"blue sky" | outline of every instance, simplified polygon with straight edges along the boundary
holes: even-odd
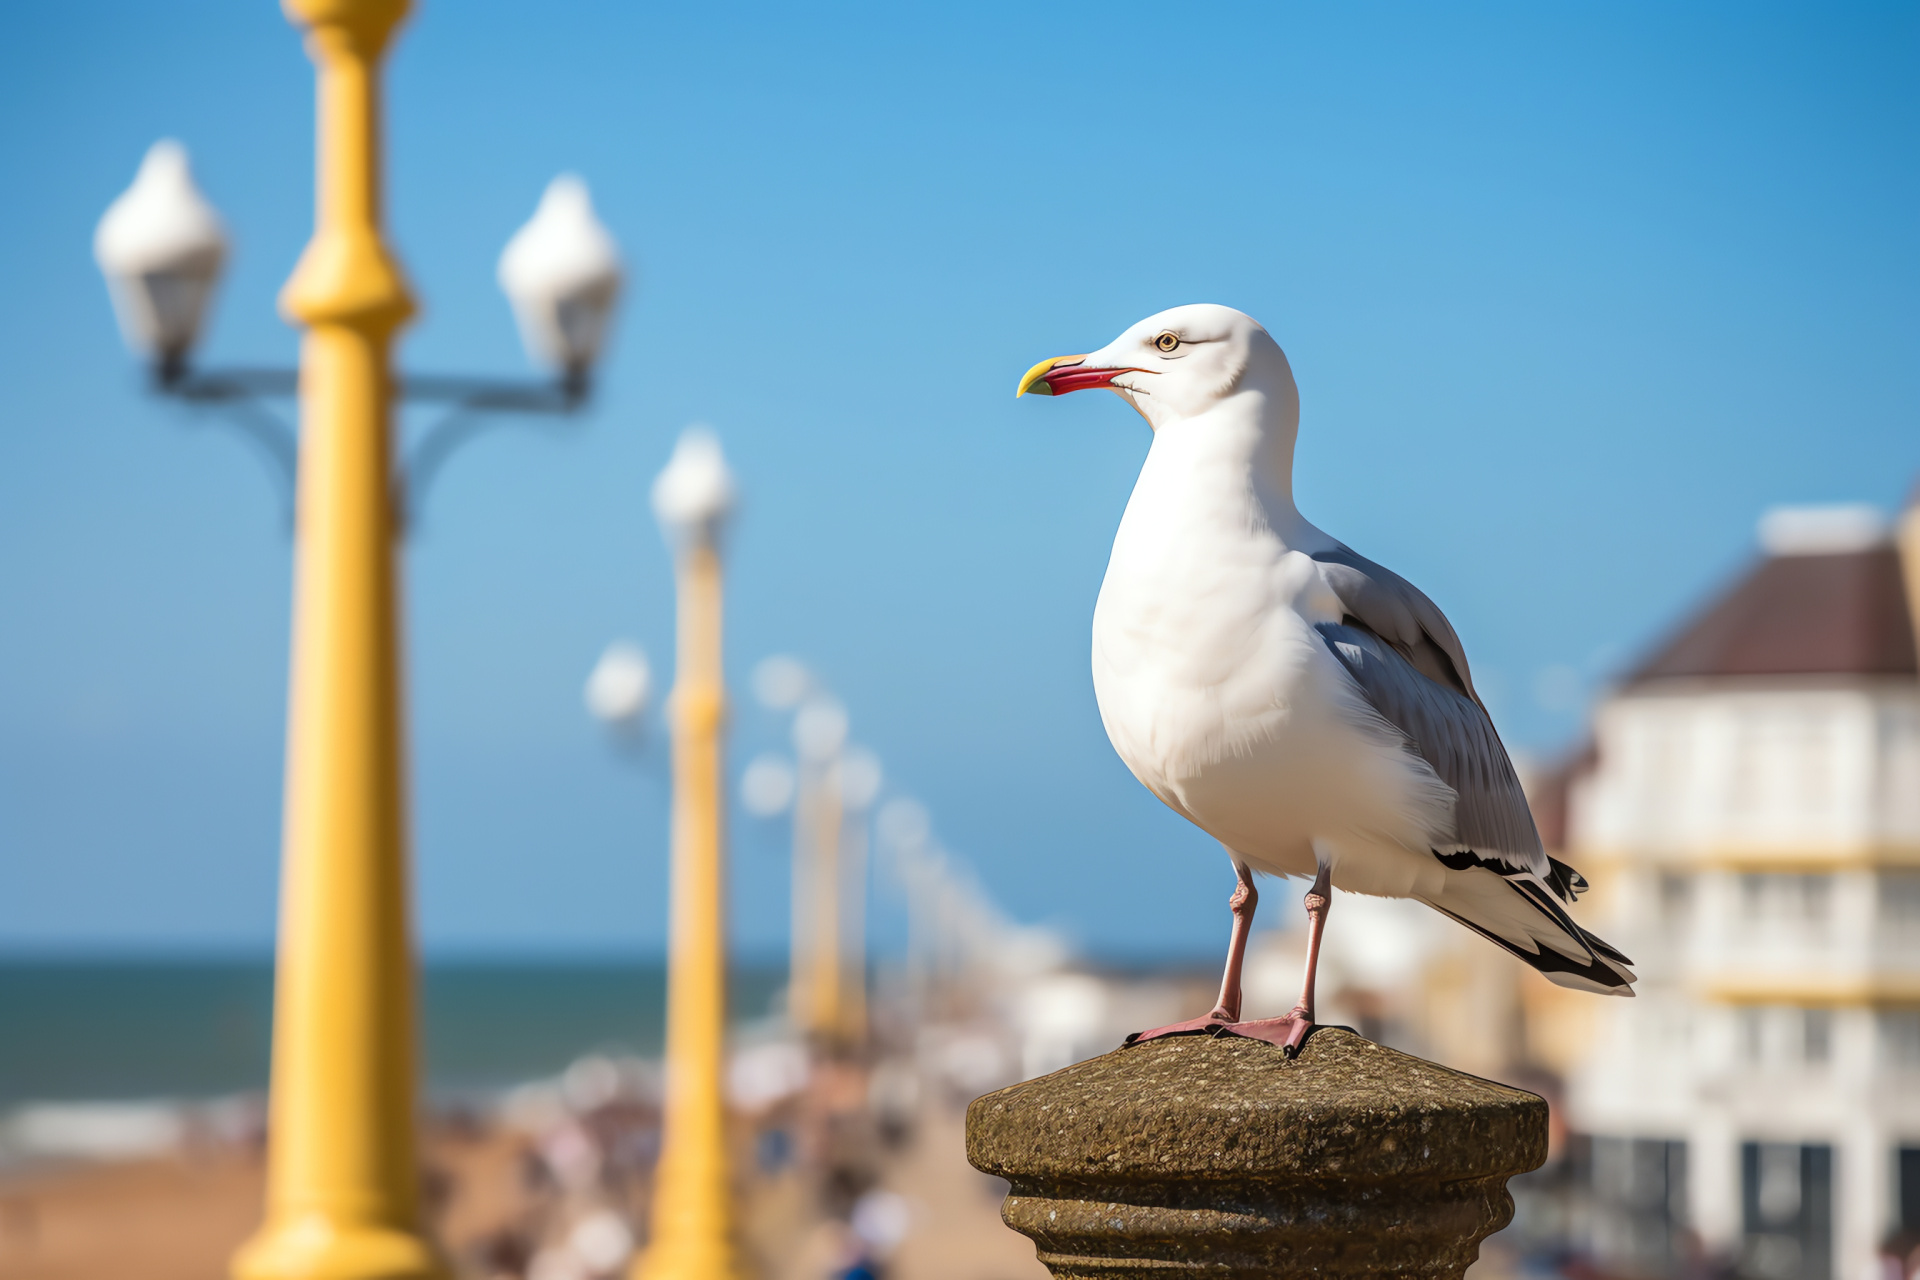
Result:
[[[580,707],[580,683],[606,641],[629,635],[665,664],[671,632],[668,562],[644,497],[679,428],[700,420],[721,432],[745,494],[732,551],[730,660],[736,676],[774,650],[812,661],[849,703],[856,731],[1016,916],[1055,922],[1100,951],[1210,953],[1222,934],[1225,860],[1133,783],[1103,740],[1087,675],[1088,623],[1111,536],[1148,437],[1112,396],[1014,402],[1014,378],[1038,357],[1095,347],[1144,314],[1187,301],[1223,301],[1259,316],[1289,351],[1304,399],[1296,493],[1311,519],[1422,585],[1454,618],[1510,744],[1549,752],[1578,732],[1581,700],[1751,554],[1753,518],[1774,502],[1900,499],[1919,469],[1920,9],[1896,5],[1022,6],[424,5],[399,36],[389,93],[392,234],[425,306],[400,351],[414,370],[518,373],[527,369],[492,274],[499,249],[556,171],[582,173],[636,274],[589,421],[560,435],[508,429],[474,444],[443,472],[405,562],[420,932],[430,948],[657,948],[664,932],[664,793],[657,774],[611,753]],[[143,396],[89,255],[93,224],[157,136],[182,138],[236,245],[203,355],[208,362],[290,362],[296,346],[272,302],[311,226],[311,77],[296,35],[267,0],[168,6],[80,3],[10,10],[0,48],[0,282],[0,946],[263,946],[272,933],[290,550],[271,477],[238,441]],[[735,837],[736,935],[743,950],[778,951],[785,931],[783,835],[743,818]],[[741,762],[782,728],[742,698],[735,746]]]

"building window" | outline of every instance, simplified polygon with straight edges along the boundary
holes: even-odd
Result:
[[[1920,1147],[1903,1147],[1897,1153],[1898,1201],[1900,1230],[1920,1234]]]
[[[1657,825],[1669,821],[1689,786],[1688,767],[1694,758],[1685,719],[1675,717],[1644,726],[1641,763],[1644,770],[1639,788],[1648,815]]]
[[[1659,876],[1659,908],[1662,921],[1669,926],[1684,926],[1688,919],[1691,902],[1691,879],[1683,873],[1666,872]]]
[[[1832,1280],[1832,1151],[1830,1146],[1748,1142],[1742,1146],[1743,1233],[1740,1274],[1759,1280]]]
[[[1890,935],[1907,940],[1920,939],[1920,871],[1882,871],[1877,878],[1879,914]]]
[[[1882,1061],[1892,1068],[1911,1069],[1920,1068],[1920,1010],[1912,1009],[1884,1010],[1878,1018],[1880,1048]]]
[[[1908,839],[1920,833],[1920,787],[1914,784],[1920,777],[1920,715],[1909,709],[1886,708],[1883,714],[1882,729],[1880,792],[1885,829]]]
[[[1747,873],[1740,876],[1740,903],[1742,915],[1749,921],[1764,926],[1775,926],[1824,928],[1830,919],[1833,881],[1830,875],[1818,874]]]
[[[1741,1056],[1748,1064],[1757,1065],[1766,1060],[1766,1011],[1757,1007],[1743,1007],[1737,1011],[1737,1029]]]
[[[1804,922],[1815,925],[1825,925],[1830,918],[1833,880],[1830,875],[1802,875],[1797,878],[1799,916]]]
[[[1802,1020],[1802,1048],[1804,1061],[1810,1064],[1825,1064],[1831,1059],[1832,1017],[1831,1011],[1823,1008],[1804,1009]]]
[[[1834,736],[1825,716],[1809,715],[1804,717],[1799,727],[1796,746],[1801,766],[1796,770],[1800,786],[1800,810],[1806,816],[1817,816],[1826,812],[1834,800]]]
[[[1803,1064],[1817,1066],[1831,1062],[1833,1048],[1833,1014],[1830,1009],[1771,1005],[1742,1007],[1736,1011],[1736,1041],[1740,1060],[1751,1066]]]
[[[1592,1248],[1596,1258],[1612,1271],[1630,1274],[1665,1274],[1683,1261],[1686,1225],[1686,1143],[1670,1140],[1596,1137],[1592,1140],[1590,1174]]]

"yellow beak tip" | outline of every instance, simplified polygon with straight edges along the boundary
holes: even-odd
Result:
[[[1035,364],[1022,376],[1016,391],[1016,399],[1030,392],[1042,395],[1054,395],[1054,390],[1042,380],[1060,362],[1080,358],[1073,356],[1047,358]]]

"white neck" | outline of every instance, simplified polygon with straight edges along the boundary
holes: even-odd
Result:
[[[1288,547],[1317,543],[1326,537],[1302,518],[1293,500],[1292,471],[1297,431],[1297,403],[1291,395],[1276,397],[1263,388],[1244,386],[1195,417],[1166,423],[1157,429],[1154,451],[1162,463],[1188,473],[1186,479],[1219,495],[1224,501],[1222,515],[1249,491],[1272,530]]]

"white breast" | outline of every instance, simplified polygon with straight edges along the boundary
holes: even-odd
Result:
[[[1096,697],[1112,745],[1137,778],[1160,798],[1258,867],[1281,874],[1310,874],[1316,838],[1421,845],[1430,815],[1414,812],[1412,792],[1420,789],[1397,748],[1366,727],[1352,687],[1311,626],[1340,619],[1341,609],[1305,553],[1327,537],[1300,518],[1285,495],[1262,494],[1249,469],[1244,441],[1197,419],[1158,433],[1120,525],[1094,615],[1092,666]]]

